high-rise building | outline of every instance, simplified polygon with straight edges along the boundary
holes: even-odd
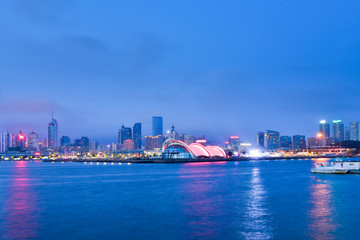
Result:
[[[176,140],[180,140],[180,137],[178,133],[175,129],[174,125],[172,125],[171,130],[172,131],[168,131],[168,135],[167,138],[170,139]]]
[[[359,137],[359,122],[355,121],[357,122],[350,122],[350,140],[354,141],[358,141],[360,140]]]
[[[297,149],[299,150],[306,149],[306,139],[304,135],[297,135],[293,136],[293,149]]]
[[[81,139],[75,139],[74,142],[74,146],[76,146],[79,152],[84,153],[85,153],[89,152],[90,144],[89,138],[87,137],[81,137]]]
[[[142,143],[142,128],[141,123],[135,123],[133,127],[133,135],[134,149],[141,149]]]
[[[71,142],[71,141],[70,137],[66,136],[62,136],[60,140],[60,143],[62,147],[66,146],[70,146]]]
[[[339,142],[344,141],[345,136],[344,125],[341,120],[334,120],[332,126],[333,124],[333,136],[336,142]]]
[[[281,136],[280,139],[280,143],[281,149],[291,149],[292,147],[292,140],[290,136]]]
[[[152,119],[152,136],[157,136],[161,135],[162,137],[163,133],[163,118],[159,116],[153,116]]]
[[[122,144],[126,141],[124,140],[130,139],[131,141],[132,137],[132,129],[129,127],[125,127],[123,124],[121,128],[121,129],[118,130],[118,143],[120,144]]]
[[[39,151],[39,139],[38,134],[34,133],[36,132],[31,132],[30,134],[29,132],[28,139],[28,149],[30,149],[34,151]]]
[[[21,148],[19,149],[24,150],[26,146],[26,138],[25,134],[21,133],[23,132],[21,130],[17,135],[15,141],[15,146]]]
[[[311,137],[313,138],[308,138],[307,142],[308,148],[316,148],[322,146],[322,139],[318,137]]]
[[[320,140],[321,146],[327,146],[329,145],[330,133],[330,124],[325,121],[327,120],[322,120],[321,122],[320,120],[319,131],[321,135]]]
[[[123,148],[127,151],[133,150],[134,148],[134,144],[133,140],[129,139],[125,140],[123,144]]]
[[[47,147],[50,148],[56,148],[58,145],[58,125],[57,121],[53,118],[52,119],[49,123],[48,126],[47,143]]]
[[[0,152],[3,153],[7,152],[9,147],[10,147],[10,136],[9,132],[5,131],[7,132],[5,132],[1,134],[0,143]]]
[[[165,137],[160,135],[156,136],[145,136],[145,150],[148,150],[161,149],[163,144],[165,141]]]
[[[264,146],[267,150],[274,151],[279,149],[280,147],[280,133],[275,131],[270,130],[266,130],[264,136]]]
[[[350,139],[350,127],[345,127],[345,134],[343,135],[345,135],[344,139],[345,141],[349,141]]]
[[[258,147],[262,147],[262,148],[264,147],[265,137],[265,133],[263,132],[258,132],[257,135],[257,145]]]

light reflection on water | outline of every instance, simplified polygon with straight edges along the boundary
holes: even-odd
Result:
[[[246,239],[271,239],[272,237],[271,229],[269,226],[269,217],[270,213],[266,203],[267,201],[267,193],[262,184],[262,182],[259,168],[256,167],[252,169],[251,178],[251,183],[247,198],[248,200],[245,214],[244,231],[240,234]]]
[[[332,203],[333,199],[332,190],[330,184],[326,181],[318,179],[315,177],[313,177],[314,180],[311,186],[311,208],[309,213],[310,221],[310,234],[313,239],[335,239],[335,236],[333,234],[336,229],[336,226],[333,218],[334,212],[333,205]]]
[[[14,164],[11,179],[11,183],[8,189],[8,197],[4,204],[3,228],[0,236],[4,239],[33,239],[37,237],[38,219],[36,200],[36,198],[31,186],[31,181],[29,178],[28,162],[24,161],[19,161]]]

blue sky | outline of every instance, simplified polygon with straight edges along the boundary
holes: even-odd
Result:
[[[217,142],[222,142],[230,135],[240,135],[243,140],[253,141],[257,130],[271,129],[280,131],[283,135],[304,134],[311,136],[317,131],[318,121],[322,119],[342,119],[346,122],[360,119],[359,113],[360,67],[360,1],[271,1],[267,0],[227,1],[129,1],[107,0],[102,1],[84,0],[3,0],[0,9],[0,80],[0,131],[7,129],[14,132],[36,130],[44,139],[47,125],[53,110],[58,121],[61,135],[69,135],[73,138],[85,135],[92,139],[111,142],[116,140],[117,129],[123,124],[131,126],[136,122],[143,122],[144,135],[151,133],[151,116],[160,115],[164,117],[164,128],[168,130],[173,122],[180,132],[198,135],[204,134]]]

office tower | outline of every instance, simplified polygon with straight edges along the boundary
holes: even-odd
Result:
[[[325,121],[327,120],[322,120],[321,122],[320,120],[319,131],[321,134],[320,138],[321,146],[327,146],[329,145],[330,133],[330,124]]]
[[[264,132],[258,132],[257,135],[257,145],[258,147],[262,147],[263,149],[265,140],[265,136]]]
[[[77,150],[82,153],[86,153],[89,152],[90,142],[88,137],[81,137],[81,139],[75,139],[74,142],[74,146],[77,147]]]
[[[345,127],[345,134],[343,135],[345,135],[344,139],[345,141],[349,141],[350,139],[350,127]]]
[[[142,143],[142,130],[141,123],[135,123],[133,127],[133,135],[134,149],[141,149]]]
[[[292,140],[290,136],[281,136],[280,139],[280,143],[281,149],[291,149],[292,147]]]
[[[162,137],[163,133],[163,118],[159,116],[153,116],[152,119],[152,136],[156,136],[161,135]]]
[[[10,136],[9,132],[5,132],[1,134],[0,143],[0,152],[3,153],[7,152],[9,147],[10,147]]]
[[[125,127],[123,124],[121,128],[121,129],[118,130],[118,143],[120,144],[122,144],[126,141],[124,140],[130,139],[131,141],[132,137],[132,129],[129,127]]]
[[[266,130],[264,136],[264,146],[267,150],[274,151],[279,149],[280,147],[280,133],[275,131],[270,130]]]
[[[350,140],[354,141],[358,141],[360,140],[359,137],[359,122],[355,121],[357,122],[350,122]]]
[[[299,150],[306,149],[306,139],[304,135],[297,135],[293,136],[293,149],[297,149]]]
[[[26,146],[26,137],[22,132],[21,130],[17,135],[15,141],[15,146],[21,148],[19,149],[24,150]]]
[[[31,150],[35,151],[39,151],[39,139],[38,135],[34,132],[31,132],[28,136],[28,148]]]
[[[60,143],[62,147],[66,146],[70,146],[71,142],[71,141],[70,137],[66,136],[62,136],[60,140]]]
[[[56,148],[58,145],[58,124],[57,122],[53,117],[52,120],[49,122],[48,127],[47,143],[47,147],[50,148]]]
[[[10,134],[10,140],[9,147],[16,147],[15,141],[16,137],[15,139],[15,134]]]
[[[339,142],[344,141],[345,135],[344,129],[344,125],[341,120],[334,120],[333,123],[333,136],[336,142]]]

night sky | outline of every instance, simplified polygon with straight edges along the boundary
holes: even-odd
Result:
[[[360,119],[359,113],[360,95],[360,1],[319,0],[285,1],[257,0],[200,1],[188,0],[177,1],[63,0],[2,0],[0,10],[0,80],[0,131],[36,131],[44,139],[52,110],[59,123],[59,134],[73,137],[89,136],[93,140],[108,142],[117,141],[117,129],[123,124],[132,127],[135,122],[142,122],[144,135],[151,134],[151,116],[164,116],[164,130],[169,129],[173,122],[178,132],[196,135],[205,135],[216,142],[221,143],[230,135],[239,135],[244,141],[254,141],[256,131],[270,129],[280,131],[282,135],[305,134],[309,137],[316,134],[320,119],[341,119],[346,122]]]

